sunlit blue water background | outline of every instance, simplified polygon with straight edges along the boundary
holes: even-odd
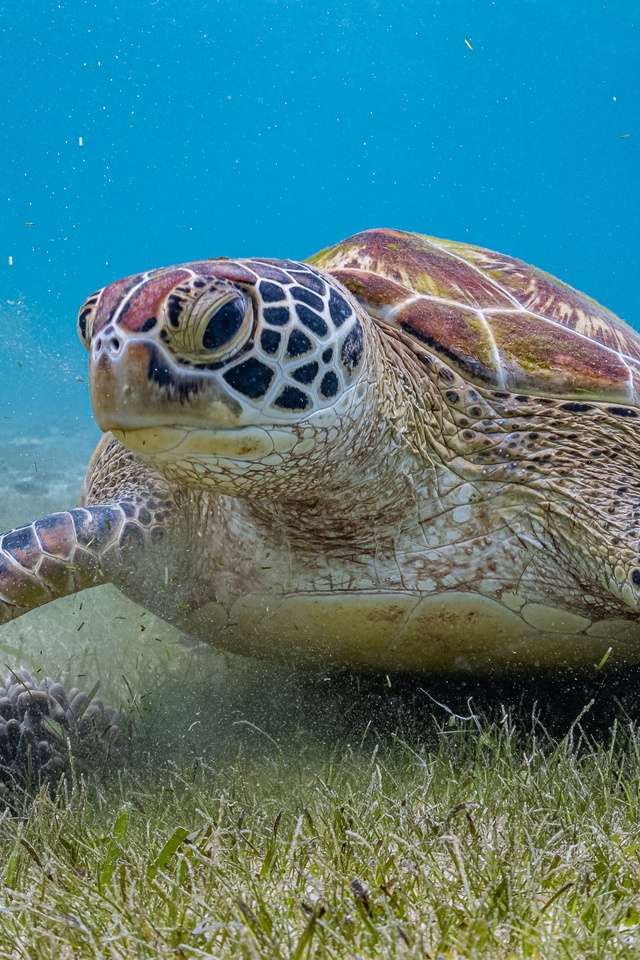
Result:
[[[277,0],[115,0],[109,3],[28,1],[0,5],[0,32],[3,105],[0,114],[0,343],[2,423],[6,430],[28,435],[55,419],[70,436],[90,423],[83,352],[73,329],[77,306],[92,289],[140,269],[216,255],[302,257],[359,229],[385,225],[471,241],[527,258],[588,292],[640,327],[640,6],[636,0],[586,3],[576,0],[420,0],[326,3]]]

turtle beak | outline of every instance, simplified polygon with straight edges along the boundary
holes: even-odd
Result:
[[[91,398],[95,419],[102,430],[137,429],[152,426],[170,425],[199,426],[208,421],[223,429],[238,426],[242,410],[241,405],[226,393],[215,380],[194,370],[181,370],[159,343],[149,338],[124,339],[118,331],[105,329],[91,344],[89,375]]]
[[[91,395],[95,418],[102,430],[111,432],[123,445],[141,456],[159,462],[171,462],[182,457],[221,457],[244,461],[260,460],[277,451],[287,452],[297,440],[285,433],[274,435],[258,427],[240,425],[242,406],[224,392],[215,381],[193,372],[185,373],[175,366],[163,348],[152,340],[133,339],[120,344],[115,334],[111,339],[105,336],[93,346],[90,363]]]

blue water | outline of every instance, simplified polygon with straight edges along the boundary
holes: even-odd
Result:
[[[40,419],[65,417],[70,426],[89,423],[83,352],[73,330],[77,306],[95,287],[144,268],[217,255],[302,257],[357,230],[381,224],[475,242],[529,259],[593,295],[640,326],[640,4],[635,0],[584,3],[579,0],[419,0],[327,3],[275,0],[155,0],[41,3],[28,0],[0,5],[0,31],[3,104],[0,114],[0,310],[3,422],[28,433]]]

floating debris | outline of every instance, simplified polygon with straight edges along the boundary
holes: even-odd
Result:
[[[470,51],[474,51],[474,48],[470,39],[471,38],[465,37],[464,42],[467,47]]]

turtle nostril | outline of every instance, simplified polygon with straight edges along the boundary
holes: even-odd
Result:
[[[101,353],[103,350],[114,355],[120,352],[122,342],[118,336],[109,336],[105,338],[101,336],[95,340],[95,349],[97,353]]]

